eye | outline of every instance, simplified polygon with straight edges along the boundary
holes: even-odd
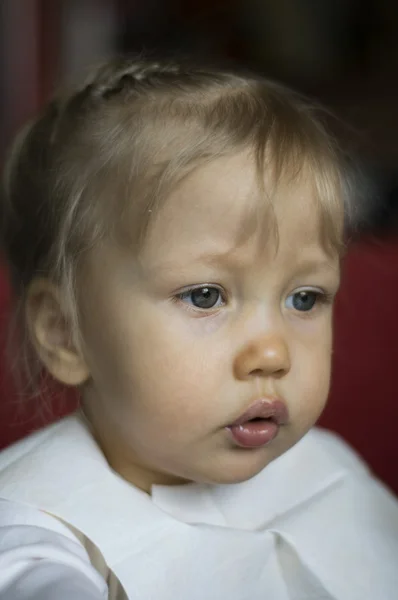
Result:
[[[207,285],[185,291],[177,295],[177,298],[181,301],[194,307],[199,309],[206,310],[217,308],[225,304],[221,289],[214,286],[207,286]]]
[[[286,307],[298,311],[303,312],[307,312],[311,311],[322,296],[322,292],[311,290],[302,290],[294,293],[289,296],[286,301]]]

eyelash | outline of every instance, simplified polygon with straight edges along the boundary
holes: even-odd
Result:
[[[286,297],[285,304],[286,305],[288,299],[293,298],[298,295],[302,293],[312,295],[316,296],[315,297],[314,305],[308,310],[300,310],[293,307],[289,310],[292,310],[296,313],[303,317],[311,315],[315,310],[321,306],[327,306],[332,304],[334,300],[334,294],[329,293],[323,290],[311,288],[312,287],[304,287],[295,290]]]
[[[187,310],[204,315],[208,315],[212,314],[227,303],[228,298],[225,290],[221,287],[215,284],[200,284],[202,285],[193,286],[184,290],[172,297],[172,301],[176,303],[180,303],[184,305],[184,309]],[[222,304],[218,306],[214,306],[209,308],[202,308],[192,305],[191,305],[184,301],[188,297],[196,291],[205,290],[205,289],[216,290],[219,294],[222,300]]]
[[[185,289],[172,297],[172,302],[184,304],[184,309],[204,316],[208,315],[209,316],[227,303],[228,297],[224,289],[216,284],[202,284]],[[301,293],[314,294],[316,298],[313,307],[306,311],[301,311],[292,307],[291,310],[303,317],[308,316],[313,313],[320,304],[325,306],[333,304],[334,299],[334,294],[319,289],[315,289],[308,287],[304,287],[295,290],[286,297],[285,306],[288,299],[293,297]],[[221,305],[205,308],[198,307],[192,304],[185,302],[186,297],[187,298],[196,291],[205,290],[204,289],[215,290],[219,293],[222,301]]]

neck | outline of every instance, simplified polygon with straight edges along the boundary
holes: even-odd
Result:
[[[120,476],[128,482],[151,496],[151,490],[153,485],[165,485],[170,486],[190,483],[190,481],[155,469],[141,461],[136,461],[131,450],[123,442],[121,436],[113,432],[112,429],[103,425],[103,420],[96,417],[93,411],[90,411],[89,405],[83,403],[81,407],[81,413],[84,420],[94,438],[104,455],[110,467]]]

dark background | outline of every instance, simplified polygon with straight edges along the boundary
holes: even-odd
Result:
[[[349,152],[355,153],[369,182],[367,203],[346,261],[342,289],[336,308],[336,328],[333,383],[330,402],[321,423],[341,433],[368,461],[377,474],[398,492],[398,396],[397,392],[398,354],[398,242],[397,238],[398,160],[398,2],[390,0],[17,0],[0,0],[0,162],[10,140],[20,125],[40,108],[58,83],[80,77],[88,67],[117,52],[162,50],[166,52],[193,52],[203,57],[235,59],[246,66],[287,83],[321,101],[343,121],[338,133]],[[27,400],[17,394],[5,359],[0,361],[0,447],[8,444],[44,422],[56,414],[67,412],[75,404],[71,395],[46,400]],[[0,273],[0,332],[6,331],[10,295],[4,268]]]

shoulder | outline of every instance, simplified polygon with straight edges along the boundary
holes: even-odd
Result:
[[[388,531],[392,522],[398,541],[398,501],[391,491],[375,477],[360,456],[344,441],[338,435],[315,427],[300,441],[288,451],[268,466],[259,477],[259,483],[263,488],[272,489],[276,498],[273,503],[277,505],[276,513],[281,515],[289,513],[300,514],[302,521],[305,513],[310,519],[309,526],[315,522],[318,511],[321,519],[336,523],[336,515],[346,514],[346,522],[365,524],[368,519],[375,523],[375,513],[382,529]],[[311,505],[311,510],[308,515],[305,510]],[[343,523],[337,519],[338,528]]]
[[[398,499],[373,473],[363,458],[346,442],[338,434],[319,428],[314,428],[298,445],[298,453],[306,457],[310,466],[316,461],[332,472],[340,473],[341,487],[350,489],[364,500],[368,496],[381,502],[390,504],[393,508],[398,522]]]
[[[64,436],[70,430],[76,427],[78,419],[77,414],[74,414],[45,427],[31,434],[0,451],[0,471],[5,470],[11,464],[20,460],[41,448],[50,444],[52,440],[58,439],[60,434]]]
[[[78,489],[102,477],[108,469],[106,461],[90,432],[76,413],[23,439],[0,453],[0,498],[42,508],[50,512]]]
[[[80,598],[108,598],[106,582],[91,564],[90,557],[85,547],[69,528],[53,516],[28,506],[6,500],[0,499],[0,596],[6,598],[15,598],[14,593],[18,588],[18,598],[20,593],[26,593],[26,597],[33,598],[47,597],[48,588],[56,583],[60,598],[68,598],[73,591]]]
[[[330,485],[326,485],[313,495],[309,503],[303,504],[299,512],[286,514],[283,525],[294,540],[297,547],[323,580],[335,591],[338,598],[393,598],[398,584],[398,577],[396,556],[398,552],[398,502],[396,497],[376,478],[356,452],[337,435],[315,428],[298,445],[296,459],[305,462],[305,470],[312,470],[313,464],[324,469],[324,477],[328,471],[336,476],[330,478]]]
[[[394,547],[398,552],[398,499],[384,484],[375,477],[363,459],[343,440],[337,435],[325,430],[315,428],[288,453],[286,465],[291,470],[300,464],[300,472],[296,479],[305,481],[313,492],[313,499],[311,515],[314,519],[318,509],[324,523],[334,524],[337,529],[350,523],[350,527],[356,526],[361,536],[372,526],[372,534],[394,538]]]
[[[27,532],[31,532],[33,537],[47,539],[58,538],[64,540],[68,540],[74,543],[78,543],[78,539],[72,532],[70,528],[65,525],[58,519],[49,514],[29,506],[0,498],[0,530],[3,534],[7,529],[8,535],[13,531],[12,537],[20,542],[27,543],[30,536]],[[4,550],[4,545],[5,539],[4,535],[0,535],[0,550]]]

